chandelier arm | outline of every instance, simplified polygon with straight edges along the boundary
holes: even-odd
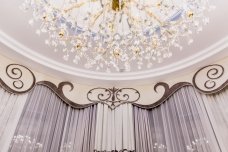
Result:
[[[66,13],[73,10],[73,9],[78,8],[79,8],[84,5],[91,2],[96,2],[100,0],[91,0],[86,2],[77,3],[70,7],[66,9],[63,10],[66,12]]]
[[[83,3],[78,3],[66,9],[64,9],[65,14],[66,13],[73,10],[73,9],[78,8],[79,8],[85,4],[89,2],[81,2]]]
[[[160,18],[155,15],[155,13],[148,11],[150,10],[145,10],[145,11],[149,16],[153,18],[161,25],[163,25],[163,23],[160,19]]]
[[[133,17],[129,11],[129,9],[126,13],[128,17],[129,17],[133,20],[134,20],[139,23],[144,23],[141,21],[137,18]]]
[[[94,18],[94,20],[93,20],[91,24],[90,22],[90,26],[94,26],[95,23],[99,17],[103,14],[104,10],[102,10],[93,16]]]

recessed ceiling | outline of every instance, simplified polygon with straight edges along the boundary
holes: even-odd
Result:
[[[227,46],[228,48],[228,22],[225,17],[228,12],[227,5],[228,7],[228,1],[222,0],[214,2],[216,9],[208,14],[210,21],[209,25],[204,26],[203,31],[198,34],[193,34],[194,43],[188,46],[186,41],[181,42],[183,49],[182,51],[173,49],[173,57],[167,59],[162,63],[154,63],[153,67],[149,69],[145,67],[140,70],[134,70],[130,72],[119,72],[111,73],[101,72],[91,69],[86,69],[81,65],[76,65],[70,61],[66,61],[62,59],[62,52],[53,52],[54,48],[46,46],[44,42],[47,35],[44,34],[40,36],[36,35],[35,31],[40,24],[36,22],[32,28],[28,23],[28,19],[32,18],[32,12],[25,13],[18,8],[23,2],[23,0],[10,0],[12,1],[2,0],[2,4],[0,7],[0,40],[1,54],[5,55],[13,59],[32,67],[36,67],[38,71],[43,72],[48,71],[50,75],[54,75],[58,74],[61,77],[69,79],[73,79],[77,78],[86,82],[97,80],[101,80],[109,82],[121,81],[136,82],[145,82],[148,80],[160,79],[181,71],[188,71],[197,68],[192,65],[199,65],[199,63],[210,63],[228,55]],[[186,70],[187,66],[189,70]]]

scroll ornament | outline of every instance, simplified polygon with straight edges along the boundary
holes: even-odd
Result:
[[[209,65],[202,68],[197,71],[194,76],[192,82],[193,80],[193,85],[196,89],[205,94],[211,94],[219,92],[221,90],[227,86],[228,82],[228,73],[225,72],[225,68],[221,65],[217,64],[212,64],[214,65]]]
[[[65,103],[74,108],[85,108],[93,105],[93,103],[89,104],[78,104],[73,101],[72,101],[65,96],[63,92],[63,87],[67,85],[70,86],[70,90],[68,91],[72,91],[74,87],[74,85],[70,82],[65,82],[67,81],[62,82],[61,81],[57,87],[54,83],[53,83],[49,81],[42,81],[36,82],[36,78],[33,72],[28,68],[22,65],[18,64],[10,64],[8,65],[7,65],[5,70],[6,74],[6,77],[4,77],[4,81],[1,77],[0,80],[0,86],[5,90],[11,93],[16,94],[21,94],[26,93],[30,91],[37,85],[42,85],[47,87],[53,91],[58,97],[62,99]]]
[[[18,94],[26,93],[27,92],[31,90],[34,86],[36,82],[36,80],[35,76],[31,70],[24,66],[19,64],[10,64],[5,68],[6,75],[8,79],[4,81],[0,77],[0,85],[6,90],[11,93]],[[28,82],[28,79],[30,83],[25,83]],[[26,76],[25,74],[26,72]]]
[[[105,88],[97,87],[99,88],[94,88],[90,90],[87,94],[87,99],[92,102],[97,103],[103,103],[107,105],[112,109],[114,109],[120,105],[126,103],[133,103],[139,100],[140,99],[140,95],[139,91],[133,88],[123,88],[119,89],[114,87],[112,88]]]
[[[227,86],[228,82],[228,74],[223,66],[218,64],[209,65],[202,68],[197,71],[193,77],[192,83],[186,82],[179,82],[171,86],[164,82],[160,82],[155,85],[153,91],[157,94],[157,88],[162,86],[165,90],[164,93],[160,99],[152,104],[146,105],[142,105],[138,102],[141,95],[139,91],[134,88],[117,88],[115,87],[111,88],[107,88],[99,87],[91,89],[87,92],[87,99],[92,103],[86,104],[79,104],[75,101],[71,101],[69,98],[64,95],[63,88],[66,85],[71,86],[69,91],[73,91],[74,85],[70,82],[60,82],[58,86],[53,83],[49,81],[42,81],[36,82],[36,78],[33,72],[28,68],[22,65],[16,64],[8,64],[5,69],[5,75],[0,78],[0,84],[2,88],[11,93],[18,94],[29,92],[36,85],[43,85],[48,87],[60,98],[69,105],[74,108],[85,108],[93,105],[98,103],[102,103],[108,105],[112,109],[114,109],[120,105],[127,103],[131,103],[136,106],[149,109],[157,107],[169,98],[173,94],[182,87],[191,85],[195,87],[199,91],[206,94],[212,94],[218,92]]]

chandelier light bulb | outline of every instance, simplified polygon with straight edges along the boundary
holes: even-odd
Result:
[[[144,67],[151,68],[155,61],[160,63],[165,59],[170,58],[172,54],[170,46],[182,50],[183,48],[180,44],[180,40],[183,37],[187,38],[187,45],[193,43],[192,34],[201,32],[204,25],[209,24],[209,18],[205,16],[206,12],[214,9],[214,7],[209,5],[207,0],[120,0],[60,0],[56,1],[52,0],[25,0],[21,7],[25,11],[31,9],[33,13],[33,17],[28,23],[33,26],[35,21],[41,21],[40,29],[35,30],[36,34],[47,33],[49,38],[44,43],[53,47],[54,52],[63,50],[63,60],[71,60],[76,64],[84,64],[85,68],[91,68],[94,70],[110,72],[118,71],[123,72],[130,71],[135,68],[142,69]]]

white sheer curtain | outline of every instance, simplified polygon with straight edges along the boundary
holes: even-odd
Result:
[[[96,106],[92,106],[88,108],[82,109],[74,109],[66,104],[60,99],[47,87],[38,85],[34,89],[29,95],[29,96],[19,122],[10,146],[9,152],[92,152],[94,148],[95,127],[96,123]]]
[[[150,110],[147,110],[136,107],[133,107],[135,122],[135,138],[136,152],[220,152],[221,150],[218,144],[217,139],[214,133],[202,101],[199,97],[198,93],[191,87],[185,87],[179,90],[166,101],[158,107]]]
[[[16,95],[6,92],[4,89],[0,88],[0,151],[2,152],[6,152],[8,149],[15,130],[21,114],[23,108],[27,97],[27,94],[21,95]]]
[[[8,93],[0,88],[0,152],[6,152],[9,147],[9,152],[90,152],[97,151],[102,152],[125,151],[150,152],[227,152],[228,138],[228,105],[228,89],[216,95],[204,95],[200,94],[191,87],[185,87],[179,90],[162,104],[155,108],[148,110],[136,107],[129,104],[124,104],[112,110],[106,105],[101,103],[97,105],[82,109],[75,109],[69,106],[48,88],[44,86],[38,85],[28,95],[15,95]]]
[[[228,89],[224,89],[223,91],[214,95],[201,95],[203,100],[209,116],[215,130],[215,132],[218,137],[220,143],[222,147],[224,152],[228,152]]]
[[[98,151],[103,151],[107,152],[114,151],[132,151],[135,149],[134,140],[134,135],[133,116],[132,105],[130,104],[125,104],[121,105],[112,111],[107,105],[99,103],[97,109],[97,122],[96,131],[95,146],[95,150]]]

